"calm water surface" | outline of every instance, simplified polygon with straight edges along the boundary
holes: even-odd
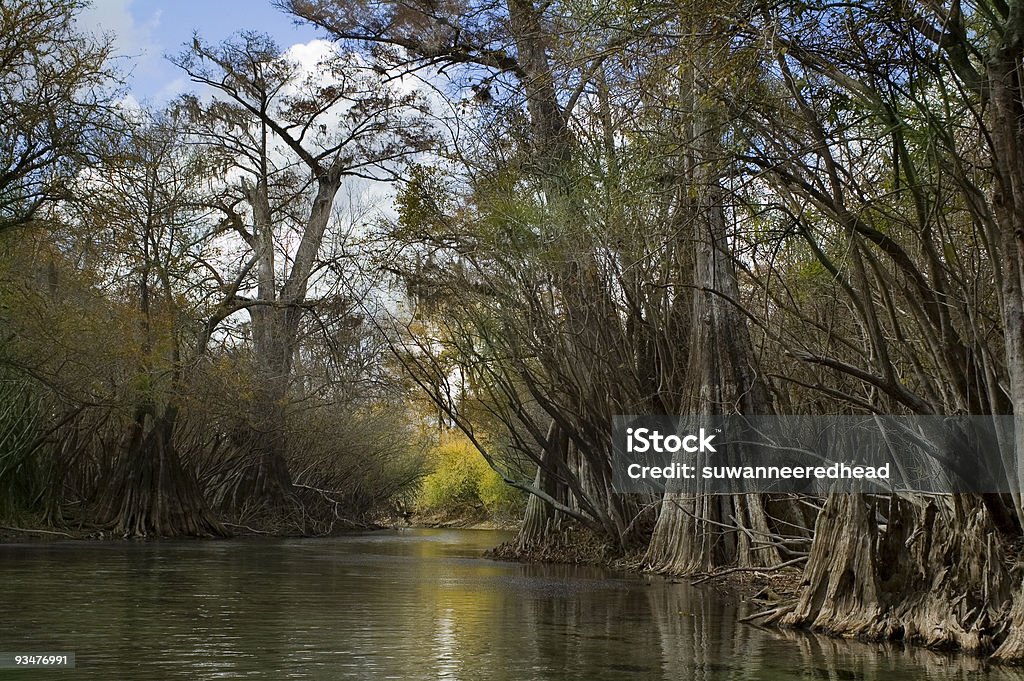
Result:
[[[714,592],[655,578],[636,577],[583,567],[523,565],[482,559],[480,553],[508,537],[498,532],[463,530],[411,530],[326,539],[126,543],[61,542],[50,544],[0,545],[0,651],[75,651],[77,669],[0,671],[0,679],[194,680],[237,679],[581,680],[630,679],[715,681],[724,680],[986,679],[1024,681],[1024,673],[988,668],[976,661],[770,631],[735,623],[746,610]]]

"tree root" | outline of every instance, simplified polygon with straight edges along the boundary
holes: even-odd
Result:
[[[985,507],[970,497],[937,498],[920,505],[895,497],[887,501],[854,495],[835,495],[829,499],[819,518],[814,542],[804,574],[804,587],[792,610],[778,620],[780,626],[809,629],[833,635],[873,640],[901,640],[935,649],[956,650],[979,655],[997,654],[996,659],[1021,659],[1024,655],[1024,632],[1017,623],[1024,622],[1024,606],[1014,592],[1020,593],[1020,584],[1015,584]],[[1004,624],[1012,600],[1016,605],[1009,628]]]

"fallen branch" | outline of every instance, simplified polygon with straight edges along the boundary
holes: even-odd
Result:
[[[29,529],[7,526],[0,526],[0,529],[25,533],[39,533],[56,535],[74,539],[73,535],[63,532],[38,529]]]
[[[230,527],[234,527],[241,528],[253,533],[257,534],[268,535],[272,533],[253,528],[246,525],[238,524],[227,522],[222,522],[222,524]]]
[[[793,604],[785,604],[777,607],[762,611],[741,618],[737,621],[743,623],[747,623],[764,618],[768,618],[779,615],[783,615],[792,610],[796,606]]]
[[[783,568],[791,566],[806,560],[808,556],[799,556],[799,557],[768,567],[736,567],[727,569],[707,575],[691,582],[691,585],[697,585],[722,576],[739,572],[765,573],[777,571]]]

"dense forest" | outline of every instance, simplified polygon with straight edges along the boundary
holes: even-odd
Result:
[[[7,526],[94,530],[113,537],[223,536],[240,531],[324,534],[407,513],[429,492],[435,506],[467,504],[523,518],[517,540],[502,552],[520,557],[610,559],[627,555],[647,569],[689,575],[795,566],[803,571],[798,595],[763,614],[762,622],[968,651],[1007,661],[1024,661],[1024,577],[1018,560],[1024,532],[1024,480],[1007,479],[1008,495],[617,495],[611,488],[612,417],[617,414],[1008,415],[1024,413],[1024,4],[1019,0],[631,2],[278,0],[282,20],[315,25],[332,46],[314,69],[304,68],[266,36],[248,31],[215,45],[198,36],[171,59],[197,88],[160,109],[126,103],[111,39],[78,30],[79,0],[3,0],[0,4],[0,373],[0,516]],[[1015,451],[1024,453],[1024,421],[1017,421]]]

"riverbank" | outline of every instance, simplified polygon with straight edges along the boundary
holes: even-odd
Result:
[[[59,539],[63,540],[70,539],[99,539],[103,538],[82,531],[70,532],[46,529],[30,528],[25,528],[13,526],[0,525],[0,543],[4,543],[21,540],[28,538],[47,539]]]
[[[803,570],[806,559],[797,558],[775,567],[731,567],[710,572],[683,574],[649,568],[644,551],[623,552],[578,527],[564,529],[542,544],[523,548],[513,540],[493,549],[486,555],[499,559],[532,563],[588,565],[643,574],[656,574],[670,581],[707,589],[744,607],[737,622],[780,632],[805,632],[843,641],[856,640],[865,643],[895,645],[907,650],[928,650],[936,653],[960,655],[986,664],[994,663],[1004,667],[1022,666],[1019,659],[1001,654],[1012,639],[1019,616],[1013,606],[1013,593],[1002,602],[993,591],[987,602],[985,592],[970,593],[975,602],[986,602],[996,616],[975,612],[976,631],[960,627],[959,603],[936,592],[923,606],[916,606],[918,586],[890,610],[885,608],[880,594],[873,611],[866,604],[868,600],[853,604],[837,599],[828,606],[835,620],[852,623],[849,628],[817,626],[792,617],[812,598],[811,585],[814,581]],[[827,581],[831,584],[853,588],[843,580],[853,579],[851,575],[833,570]],[[1003,565],[1008,574],[1017,574],[1018,566]],[[931,621],[945,625],[929,628],[922,624]],[[905,623],[902,629],[888,624],[901,621]],[[956,574],[951,565],[943,574]],[[874,578],[882,580],[887,576],[881,572]],[[967,645],[973,640],[981,641],[981,645]]]
[[[644,562],[644,550],[624,552],[585,529],[575,525],[567,525],[563,530],[539,544],[523,547],[515,540],[504,543],[486,552],[486,556],[495,559],[531,563],[584,565],[605,568],[641,575],[659,575],[675,583],[685,583],[710,589],[729,596],[737,602],[753,602],[766,607],[777,607],[798,597],[802,572],[798,567],[790,566],[768,570],[756,568],[733,568],[718,572],[687,575],[651,570]]]
[[[414,516],[410,518],[395,516],[380,519],[376,522],[357,525],[350,524],[326,534],[304,534],[263,530],[240,524],[224,523],[232,531],[228,538],[251,537],[302,538],[341,536],[364,531],[410,529],[450,529],[516,531],[521,526],[519,522],[506,519],[482,519],[478,517],[448,517]],[[50,526],[23,526],[0,524],[0,543],[22,542],[27,540],[40,541],[64,540],[99,541],[125,541],[129,538],[116,536],[104,528],[94,527],[64,527],[57,529]]]
[[[522,523],[518,520],[495,518],[481,518],[475,515],[465,517],[455,516],[414,515],[406,521],[402,519],[396,520],[393,526],[398,527],[444,529],[496,530],[517,531]]]

